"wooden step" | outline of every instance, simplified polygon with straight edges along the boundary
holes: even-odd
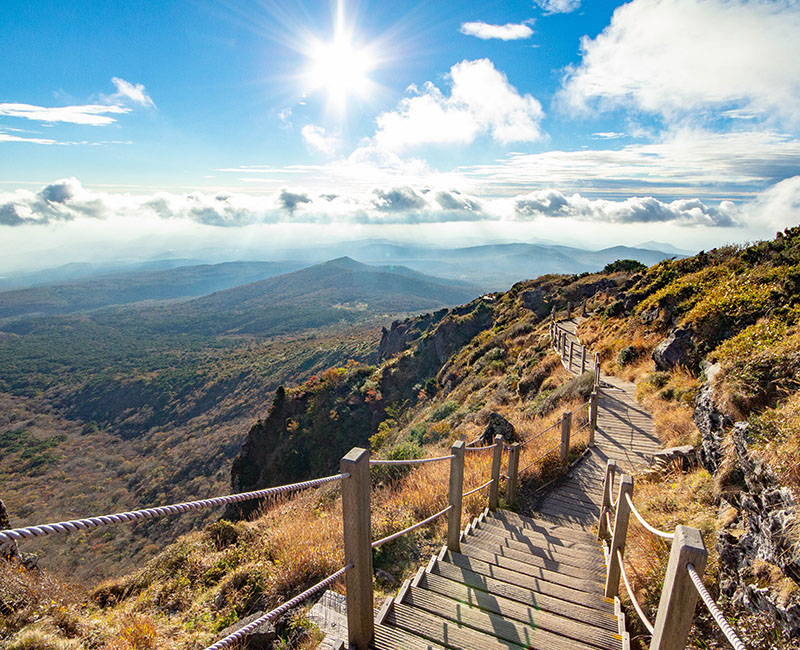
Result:
[[[419,587],[493,613],[541,628],[601,648],[610,650],[620,648],[619,637],[610,630],[590,625],[581,621],[561,616],[539,609],[535,609],[517,601],[470,587],[435,574],[426,572],[421,578]]]
[[[565,650],[593,650],[592,646],[572,638],[555,634],[533,623],[516,620],[501,613],[491,612],[419,587],[410,587],[402,604],[426,611],[455,623],[462,627],[469,627],[485,634],[535,650],[550,650],[555,647]]]
[[[384,620],[384,624],[402,629],[441,645],[454,650],[523,650],[525,645],[492,636],[457,622],[430,613],[424,610],[395,602]]]
[[[478,539],[470,533],[461,544],[463,549],[465,545],[477,545],[496,554],[504,556],[527,564],[570,576],[581,577],[587,575],[605,577],[605,569],[595,563],[587,563],[583,566],[577,566],[552,560],[529,552],[514,549],[489,539]]]
[[[529,576],[555,584],[561,585],[587,592],[598,592],[604,583],[598,576],[592,578],[586,575],[579,577],[565,574],[528,564],[493,552],[476,544],[466,544],[461,544],[461,553],[469,557],[487,562],[493,565],[507,569],[519,574]]]
[[[512,584],[496,578],[492,578],[447,562],[437,561],[431,570],[431,574],[438,575],[478,590],[519,602],[530,607],[613,631],[617,631],[617,620],[614,614],[613,603],[599,598],[603,605],[602,609],[587,607],[545,594],[533,592],[529,588]]]
[[[375,625],[373,642],[371,644],[372,650],[447,650],[444,646],[433,643],[416,635],[395,627],[384,624]]]
[[[510,529],[520,530],[523,534],[527,535],[531,532],[537,532],[564,543],[569,539],[573,546],[577,545],[587,548],[596,548],[596,541],[593,535],[585,531],[567,527],[555,525],[551,522],[541,519],[533,519],[503,510],[498,510],[484,520],[488,523],[498,522]]]
[[[560,546],[548,545],[546,541],[539,541],[534,538],[515,538],[494,533],[494,529],[481,523],[481,527],[471,529],[470,535],[478,539],[498,543],[513,549],[538,555],[545,558],[579,567],[596,565],[602,556],[602,549],[599,545],[594,549],[578,549]]]
[[[523,587],[542,594],[546,594],[569,602],[608,612],[610,605],[602,601],[600,592],[590,593],[583,588],[571,587],[549,582],[540,578],[516,572],[516,571],[495,565],[480,559],[470,557],[463,554],[447,551],[441,561],[452,563],[462,568],[518,586]]]

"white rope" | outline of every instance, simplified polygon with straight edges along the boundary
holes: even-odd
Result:
[[[490,479],[490,480],[483,484],[467,492],[462,494],[462,498],[478,492],[479,491],[485,488],[491,484],[494,480],[495,479]]]
[[[618,547],[616,550],[616,555],[619,565],[622,578],[631,602],[640,619],[652,636],[654,632],[654,627],[645,615],[634,595],[626,574],[621,552]]]
[[[549,455],[554,451],[560,448],[561,443],[559,443],[553,447],[540,456],[520,470],[518,470],[518,474],[520,474],[528,469],[538,462],[539,462],[543,459]]]
[[[700,576],[692,563],[687,563],[687,569],[701,598],[716,622],[723,632],[727,639],[736,650],[746,650],[745,646],[736,633],[730,625],[705,587]]]
[[[261,625],[266,622],[279,616],[316,593],[338,579],[355,565],[351,563],[317,584],[275,609],[269,612],[210,646],[204,650],[221,650],[240,640]]]
[[[350,474],[344,473],[319,479],[243,493],[128,512],[119,513],[15,529],[0,531],[0,541],[22,540],[58,533],[74,532],[117,523],[130,522],[148,519],[170,514],[179,514],[208,507],[212,507],[254,499],[263,498],[282,493],[301,490],[348,478]]]
[[[465,447],[465,451],[484,451],[486,450],[493,449],[496,447],[498,443],[494,443],[494,444],[488,446],[476,447]]]
[[[611,508],[615,508],[617,505],[617,501],[615,501],[613,497],[614,479],[614,474],[611,474],[610,479],[608,482],[608,500]]]
[[[611,524],[609,512],[608,508],[607,507],[604,511],[604,515],[606,519],[606,523],[607,531],[612,538],[613,538],[614,530]]]
[[[675,533],[668,533],[655,528],[647,522],[634,506],[630,493],[626,492],[625,495],[626,500],[631,510],[639,522],[650,532],[662,538],[671,540],[675,538]]]
[[[537,439],[543,435],[561,424],[560,419],[539,433],[535,435],[524,440],[520,445],[520,447],[524,447],[527,444]]]
[[[386,460],[380,459],[372,460],[368,461],[371,466],[384,465],[408,465],[421,464],[446,460],[454,458],[454,455],[449,455],[447,456],[417,459],[399,460]]]
[[[377,548],[406,534],[431,522],[437,518],[451,510],[453,506],[448,506],[448,507],[429,517],[415,524],[381,539],[371,543],[371,548]]]

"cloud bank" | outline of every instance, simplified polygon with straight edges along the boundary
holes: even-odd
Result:
[[[257,224],[429,224],[457,222],[531,222],[556,219],[599,224],[665,224],[719,228],[758,224],[771,228],[781,228],[800,222],[800,175],[774,185],[741,206],[725,200],[714,204],[695,198],[665,202],[652,197],[635,197],[617,201],[587,197],[578,193],[568,195],[554,188],[521,194],[507,199],[485,199],[453,189],[396,185],[373,189],[363,194],[314,193],[297,189],[286,189],[262,195],[223,192],[215,193],[194,192],[183,194],[160,192],[139,195],[88,190],[75,178],[61,179],[45,186],[36,193],[26,190],[0,194],[0,226],[42,225],[80,220],[145,219],[184,220],[208,226],[234,228]]]

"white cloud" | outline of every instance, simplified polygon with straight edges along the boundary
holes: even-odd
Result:
[[[546,14],[567,13],[574,11],[580,7],[581,0],[534,0],[534,3],[542,9]]]
[[[152,99],[147,93],[143,84],[131,83],[123,79],[116,77],[112,77],[112,82],[117,89],[117,93],[111,96],[112,102],[110,103],[115,103],[126,100],[145,107],[154,108],[156,107]]]
[[[797,123],[800,119],[800,33],[800,4],[792,0],[635,0],[617,9],[605,30],[593,40],[587,37],[582,40],[583,61],[566,76],[563,97],[574,107],[585,108],[590,104],[601,109],[630,106],[674,120],[703,116],[706,111],[737,110],[730,116],[771,117]]]
[[[132,109],[117,105],[82,105],[58,107],[44,107],[20,103],[0,103],[0,116],[16,117],[48,123],[61,122],[85,125],[98,126],[109,125],[117,120],[110,116],[129,113]]]
[[[616,139],[620,138],[625,137],[626,133],[616,132],[596,132],[591,135],[595,139]]]
[[[60,222],[91,222],[114,221],[115,226],[140,220],[152,221],[157,219],[217,227],[236,228],[259,224],[309,225],[314,224],[381,225],[466,223],[471,222],[519,224],[557,224],[561,231],[569,224],[657,225],[663,227],[748,228],[752,231],[768,233],[800,221],[800,175],[778,182],[749,200],[736,203],[728,200],[714,201],[692,198],[664,201],[648,195],[617,200],[589,197],[579,192],[569,194],[551,187],[502,199],[489,199],[446,187],[391,185],[376,187],[364,192],[314,192],[295,187],[259,194],[224,192],[191,192],[183,194],[163,192],[137,194],[87,190],[76,178],[60,179],[36,191],[0,192],[0,226],[44,225]]]
[[[34,138],[14,135],[0,131],[0,142],[23,142],[47,145],[61,144],[58,141],[44,138]]]
[[[523,23],[516,24],[512,23],[508,23],[504,25],[489,24],[481,21],[467,22],[462,24],[460,30],[462,34],[473,36],[484,40],[495,39],[505,40],[503,41],[526,39],[532,37],[533,31],[527,24]]]
[[[586,221],[615,223],[674,223],[682,225],[723,227],[737,225],[736,219],[738,211],[734,203],[725,200],[716,207],[707,205],[698,199],[683,199],[667,203],[651,197],[633,197],[620,201],[611,201],[603,199],[590,199],[579,194],[568,196],[557,190],[550,189],[531,193],[515,200],[515,219],[528,220],[544,218],[568,218],[580,221]]]
[[[335,135],[329,135],[323,127],[309,124],[302,128],[301,133],[305,141],[308,146],[329,156],[333,156],[339,149],[341,145],[341,140],[339,136]]]
[[[474,61],[463,61],[450,68],[451,91],[448,97],[431,82],[426,82],[422,90],[412,88],[417,94],[402,100],[397,110],[379,115],[377,119],[378,127],[373,140],[379,146],[395,152],[430,144],[470,144],[481,134],[487,134],[500,143],[535,141],[543,136],[538,126],[544,116],[541,105],[532,95],[521,95],[488,58]]]
[[[795,174],[800,167],[800,141],[782,133],[766,131],[754,131],[730,133],[712,133],[700,130],[687,129],[672,132],[663,141],[647,144],[630,144],[618,149],[563,151],[552,151],[536,154],[512,154],[500,162],[459,168],[460,173],[483,191],[507,196],[516,192],[556,186],[570,191],[617,196],[658,193],[663,196],[673,197],[706,195],[736,199],[747,199],[762,189]]]

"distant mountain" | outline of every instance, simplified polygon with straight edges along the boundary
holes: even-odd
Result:
[[[178,260],[166,260],[151,263],[155,266],[166,265],[167,270],[118,273],[85,280],[0,292],[0,319],[35,314],[44,315],[64,314],[148,300],[159,300],[194,297],[286,273],[304,267],[300,262],[233,262],[211,265],[201,265],[169,267]],[[71,265],[60,268],[75,267],[76,271],[90,265]]]
[[[635,247],[638,248],[648,249],[667,252],[668,253],[673,253],[680,256],[691,256],[697,253],[697,249],[694,250],[682,249],[668,243],[650,240],[639,244]]]
[[[481,289],[459,281],[445,280],[399,266],[369,266],[344,257],[287,274],[231,288],[175,305],[166,305],[140,311],[138,317],[142,325],[165,331],[179,331],[184,333],[220,334],[227,333],[272,335],[328,325],[343,321],[352,322],[374,314],[431,310],[472,300],[481,293]],[[99,321],[128,317],[128,311],[117,310],[107,315],[97,314],[95,319]]]

